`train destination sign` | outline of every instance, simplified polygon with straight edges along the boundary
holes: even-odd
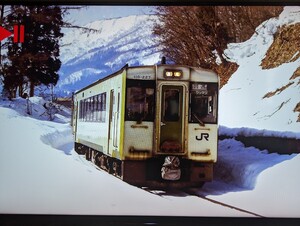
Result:
[[[192,83],[191,85],[192,91],[193,91],[198,95],[207,95],[208,93],[208,88],[207,84],[197,83]]]

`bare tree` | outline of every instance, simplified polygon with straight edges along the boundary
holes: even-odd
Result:
[[[172,62],[179,64],[187,64],[193,66],[198,66],[209,69],[215,70],[221,77],[221,85],[225,84],[233,72],[237,69],[237,65],[227,61],[224,51],[227,47],[228,43],[244,41],[253,35],[256,28],[260,23],[269,18],[277,15],[281,12],[282,7],[269,8],[261,7],[229,6],[161,6],[157,8],[157,13],[160,17],[160,21],[154,28],[154,34],[159,35],[164,53]]]

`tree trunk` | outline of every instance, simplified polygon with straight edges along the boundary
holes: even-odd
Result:
[[[30,92],[29,96],[32,97],[34,96],[34,90],[35,86],[33,82],[30,82]]]

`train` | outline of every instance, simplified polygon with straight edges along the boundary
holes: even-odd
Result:
[[[218,136],[218,111],[219,77],[215,72],[203,68],[180,65],[159,64],[146,66],[125,66],[119,70],[73,93],[72,127],[74,138],[74,148],[76,152],[92,162],[98,167],[130,184],[141,187],[155,187],[164,188],[200,186],[213,179],[213,167],[217,160]]]

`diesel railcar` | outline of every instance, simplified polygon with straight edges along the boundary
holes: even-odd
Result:
[[[75,141],[75,149],[77,153],[84,155],[98,166],[125,181],[136,186],[169,187],[200,186],[206,181],[211,181],[213,176],[213,165],[217,160],[218,124],[218,102],[219,78],[217,74],[212,71],[200,68],[178,65],[164,65],[126,67],[76,92],[73,98],[73,130]]]

